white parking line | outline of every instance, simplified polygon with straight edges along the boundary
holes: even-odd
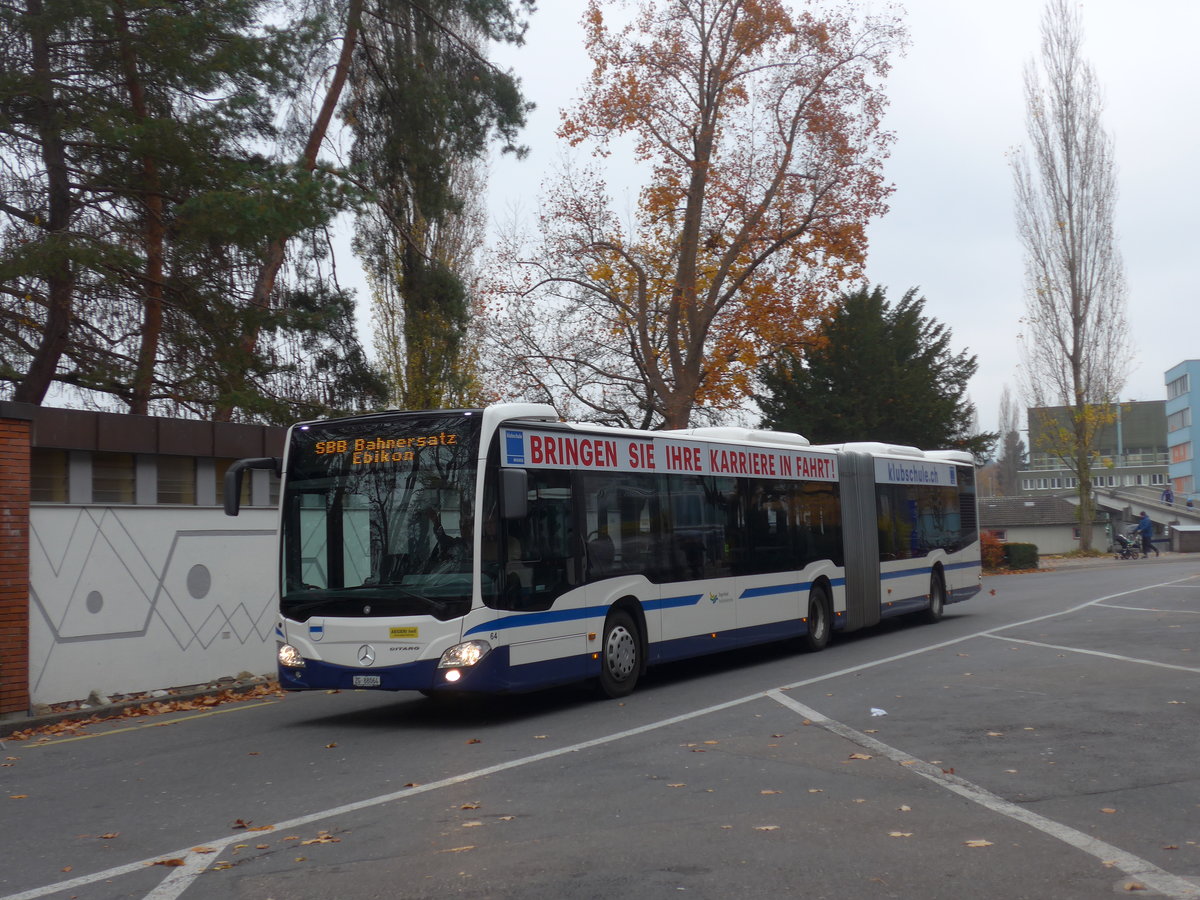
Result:
[[[1035,641],[1018,639],[995,634],[986,634],[985,637],[1001,641],[1063,651],[1078,654],[1096,656],[1119,661],[1199,674],[1200,668],[1177,665],[1100,651],[1057,645]]]
[[[1169,610],[1165,609],[1141,607],[1126,606],[1115,604],[1104,603],[1098,605],[1103,608],[1140,612],[1163,613],[1169,613],[1200,614],[1200,610],[1174,609]]]
[[[274,824],[276,831],[293,829],[330,818],[470,781],[501,772],[615,742],[769,697],[777,700],[779,692],[838,678],[982,637],[996,637],[997,633],[1080,611],[1112,599],[1179,583],[1175,581],[1143,586],[1081,603],[1067,609],[982,631],[846,668],[643,725],[635,728],[439,780],[316,812]],[[182,858],[185,865],[173,868],[163,882],[147,896],[147,900],[172,900],[184,892],[215,858],[215,854],[197,854],[189,847],[60,882],[1,897],[0,900],[31,900],[140,871],[165,859]],[[224,836],[198,844],[220,850],[234,842],[238,837]],[[1191,899],[1200,897],[1200,891],[1170,896]]]
[[[1102,862],[1110,863],[1145,886],[1173,900],[1197,900],[1200,896],[1200,889],[1189,881],[1169,873],[1150,862],[1061,823],[1054,821],[1008,801],[962,778],[946,773],[939,767],[926,762],[832,719],[778,691],[767,691],[770,698],[803,716],[815,725],[895,762],[950,791],[974,802],[992,811],[1028,825],[1045,834],[1079,849]]]

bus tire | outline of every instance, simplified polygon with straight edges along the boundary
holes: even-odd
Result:
[[[602,694],[609,698],[619,698],[630,694],[636,686],[642,663],[642,647],[639,632],[630,614],[624,610],[618,609],[611,612],[605,622],[602,639],[601,664],[599,683]]]
[[[807,652],[816,652],[825,648],[829,642],[832,630],[832,609],[828,592],[823,584],[817,584],[811,589],[808,600],[807,621],[808,630],[800,639],[802,649]]]
[[[935,570],[931,576],[928,607],[919,614],[921,621],[927,624],[934,624],[942,619],[946,598],[946,589],[943,575],[940,570]]]

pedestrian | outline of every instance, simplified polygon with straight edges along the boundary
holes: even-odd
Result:
[[[1146,511],[1142,510],[1137,526],[1137,531],[1141,538],[1142,550],[1142,558],[1147,558],[1152,549],[1156,558],[1161,554],[1153,544],[1152,539],[1154,527]]]
[[[1194,502],[1193,497],[1189,496],[1186,502],[1186,508],[1190,509],[1194,508]]]
[[[1161,495],[1161,501],[1165,504],[1169,506],[1173,505],[1174,495],[1171,486],[1168,484],[1164,489]]]

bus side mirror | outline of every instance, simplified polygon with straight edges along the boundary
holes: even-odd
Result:
[[[508,520],[524,518],[528,512],[528,477],[526,469],[514,468],[501,468],[500,472],[501,480],[501,517]]]
[[[243,470],[248,469],[269,469],[280,475],[282,468],[282,460],[278,458],[249,458],[238,460],[231,464],[224,476],[223,495],[224,511],[227,516],[237,516],[239,512],[243,477]]]

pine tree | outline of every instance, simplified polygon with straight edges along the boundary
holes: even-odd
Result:
[[[301,63],[320,37],[319,22],[297,21],[282,29],[262,26],[280,10],[268,0],[222,0],[201,4],[145,2],[96,5],[76,0],[27,0],[24,10],[0,6],[0,173],[5,198],[0,217],[0,380],[12,384],[13,398],[40,404],[54,382],[70,387],[84,404],[111,405],[113,397],[133,412],[206,412],[227,388],[217,361],[256,372],[239,402],[246,417],[262,416],[281,391],[269,381],[286,370],[271,362],[284,345],[299,338],[288,324],[306,321],[281,308],[259,309],[248,303],[267,235],[283,226],[296,233],[321,228],[348,199],[341,185],[265,155],[281,137],[274,122],[280,105],[297,86]],[[226,351],[232,337],[254,322],[269,324],[281,343],[241,357]]]
[[[931,449],[963,449],[981,456],[996,438],[995,434],[971,434],[974,408],[965,395],[966,387],[977,368],[976,358],[966,352],[952,353],[950,329],[924,315],[924,300],[911,288],[895,306],[889,303],[881,286],[842,295],[829,320],[802,359],[789,352],[760,372],[765,389],[757,398],[764,415],[764,427],[799,432],[813,442],[882,441]]]

